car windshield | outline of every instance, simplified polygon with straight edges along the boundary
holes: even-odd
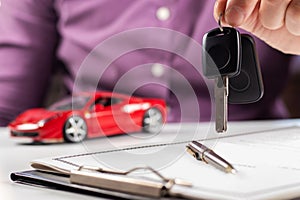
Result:
[[[49,110],[73,110],[82,109],[86,104],[89,101],[90,97],[84,96],[72,96],[74,97],[69,97],[55,103],[51,106],[50,105]]]

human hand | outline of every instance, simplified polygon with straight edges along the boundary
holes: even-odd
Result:
[[[221,13],[223,14],[222,21],[222,25],[228,25],[241,28],[252,33],[273,47],[285,53],[300,55],[300,0],[216,0],[215,4],[214,13],[215,20],[218,20]]]

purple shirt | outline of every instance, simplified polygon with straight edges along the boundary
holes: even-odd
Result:
[[[28,108],[41,106],[48,88],[52,73],[58,70],[63,71],[64,82],[69,91],[104,89],[148,97],[157,97],[165,99],[169,107],[168,121],[207,121],[211,120],[213,105],[207,88],[212,88],[212,82],[202,77],[201,50],[202,36],[209,30],[218,26],[213,17],[213,9],[214,1],[201,0],[153,0],[149,1],[133,0],[71,0],[67,1],[61,0],[2,0],[0,12],[0,124],[5,125],[18,114]],[[288,74],[290,56],[282,54],[256,39],[265,89],[264,97],[259,102],[246,105],[229,105],[229,120],[236,120],[278,118],[286,117],[286,113],[279,98]]]

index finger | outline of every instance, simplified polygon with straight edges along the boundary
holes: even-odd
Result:
[[[263,25],[265,27],[269,29],[274,30],[280,28],[284,23],[286,12],[291,0],[263,0],[261,1],[260,10],[260,18]]]

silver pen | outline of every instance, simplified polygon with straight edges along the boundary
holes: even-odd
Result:
[[[211,149],[200,143],[196,141],[191,141],[187,146],[187,152],[189,153],[198,160],[202,161],[215,167],[227,173],[235,173],[237,172],[235,168],[228,162],[220,156],[217,154]]]

